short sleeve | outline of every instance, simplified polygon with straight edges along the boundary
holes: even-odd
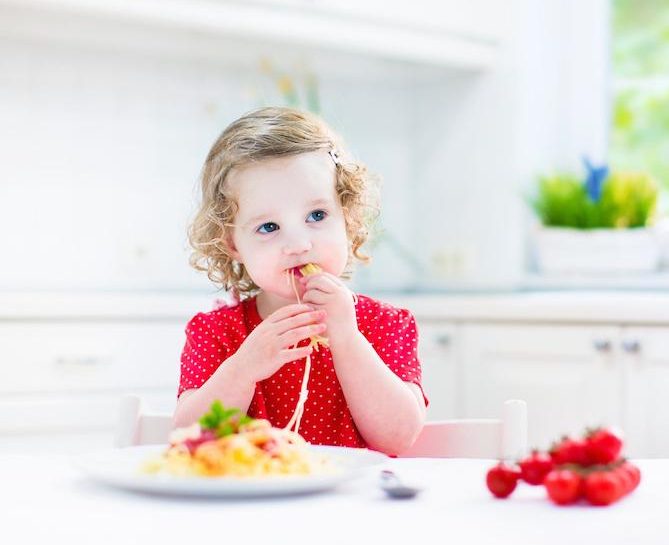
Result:
[[[181,371],[178,397],[186,390],[201,387],[212,375],[224,360],[228,358],[232,351],[222,323],[214,318],[211,313],[200,313],[190,320],[185,329],[186,339],[181,358]]]
[[[423,391],[422,382],[421,366],[418,357],[418,331],[415,319],[411,312],[405,309],[395,308],[389,305],[383,305],[378,311],[377,317],[369,322],[368,339],[385,364],[400,378],[404,381],[414,383],[421,389],[427,407],[428,400]]]

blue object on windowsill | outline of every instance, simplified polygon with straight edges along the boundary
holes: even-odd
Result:
[[[602,191],[603,183],[608,176],[609,170],[608,166],[606,165],[595,167],[586,156],[583,161],[587,171],[587,176],[585,182],[587,192],[591,200],[595,202],[599,201]]]

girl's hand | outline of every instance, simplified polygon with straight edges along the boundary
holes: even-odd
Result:
[[[321,310],[314,310],[311,306],[304,304],[292,304],[278,309],[259,324],[248,336],[241,345],[235,355],[243,364],[245,370],[254,382],[258,382],[271,376],[285,364],[294,361],[304,358],[312,352],[313,348],[309,346],[292,348],[301,341],[315,335],[321,335],[326,329],[325,320],[325,312]]]
[[[329,273],[323,272],[299,278],[305,290],[302,300],[318,309],[324,309],[327,314],[325,321],[327,325],[327,330],[324,336],[342,339],[358,332],[356,315],[352,292],[343,283],[340,279]]]

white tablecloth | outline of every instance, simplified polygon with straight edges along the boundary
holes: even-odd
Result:
[[[642,484],[633,494],[606,509],[581,505],[563,508],[552,505],[545,496],[544,487],[531,487],[522,483],[508,500],[496,500],[490,495],[484,484],[485,473],[493,461],[407,459],[389,460],[387,465],[407,480],[425,486],[420,496],[410,500],[388,500],[378,486],[378,472],[328,492],[313,495],[249,500],[176,498],[127,492],[98,484],[83,477],[67,456],[38,457],[6,455],[0,457],[0,529],[3,543],[138,544],[206,543],[225,545],[233,543],[290,544],[427,543],[480,544],[664,544],[669,543],[669,460],[636,460],[642,471]]]

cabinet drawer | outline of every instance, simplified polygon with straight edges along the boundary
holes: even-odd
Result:
[[[185,323],[175,321],[133,322],[95,321],[72,322],[29,322],[0,324],[0,344],[2,351],[0,370],[0,392],[77,391],[113,390],[137,387],[155,388],[178,387],[180,354],[185,340]]]

